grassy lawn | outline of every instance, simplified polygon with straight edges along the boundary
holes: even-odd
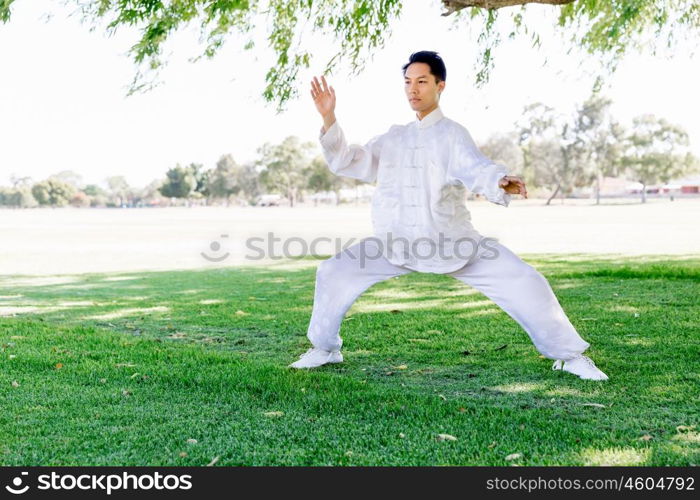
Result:
[[[700,259],[615,260],[581,256],[525,255],[550,281],[560,302],[583,338],[592,343],[588,353],[611,378],[606,382],[583,381],[568,373],[550,370],[553,362],[540,356],[521,327],[481,294],[450,277],[415,273],[375,285],[356,302],[343,323],[345,363],[299,372],[286,367],[309,346],[305,336],[311,310],[316,261],[301,260],[288,267],[251,268],[38,278],[5,276],[0,281],[0,465],[308,465],[687,465],[700,463],[700,358],[699,311]]]

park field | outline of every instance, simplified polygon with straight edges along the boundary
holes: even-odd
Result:
[[[496,465],[697,465],[700,461],[700,346],[697,327],[700,259],[674,256],[621,260],[530,254],[523,256],[549,279],[562,305],[583,338],[592,343],[588,353],[611,378],[606,382],[585,381],[565,372],[551,370],[552,361],[540,356],[521,327],[484,296],[448,276],[414,273],[377,284],[360,297],[343,321],[345,363],[299,372],[286,367],[308,346],[305,335],[311,311],[316,260],[309,258],[266,266],[128,273],[91,273],[67,276],[4,276],[0,281],[0,400],[1,465]]]

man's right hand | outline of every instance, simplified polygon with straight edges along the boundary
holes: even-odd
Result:
[[[332,86],[329,87],[323,75],[322,74],[320,84],[316,76],[311,83],[311,95],[317,110],[323,118],[324,122],[324,131],[327,131],[335,121],[335,117],[334,113],[336,101],[335,93]]]

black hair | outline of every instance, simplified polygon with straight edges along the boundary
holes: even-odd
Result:
[[[429,64],[431,74],[435,76],[437,84],[441,81],[446,81],[446,68],[444,62],[437,52],[431,51],[419,51],[410,55],[409,62],[403,65],[402,69],[404,76],[407,68],[410,64],[418,62]]]

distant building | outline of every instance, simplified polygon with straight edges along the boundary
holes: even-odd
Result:
[[[670,181],[661,187],[663,194],[680,194],[682,195],[689,194],[687,195],[700,194],[700,174],[698,174]]]
[[[689,196],[700,195],[700,174],[673,180],[666,184],[662,184],[646,185],[646,195],[667,196]],[[616,197],[639,196],[643,187],[641,183],[622,178],[610,177],[604,177],[601,182],[600,191],[600,197]],[[578,196],[584,195],[585,196],[595,197],[595,185],[575,191]]]

